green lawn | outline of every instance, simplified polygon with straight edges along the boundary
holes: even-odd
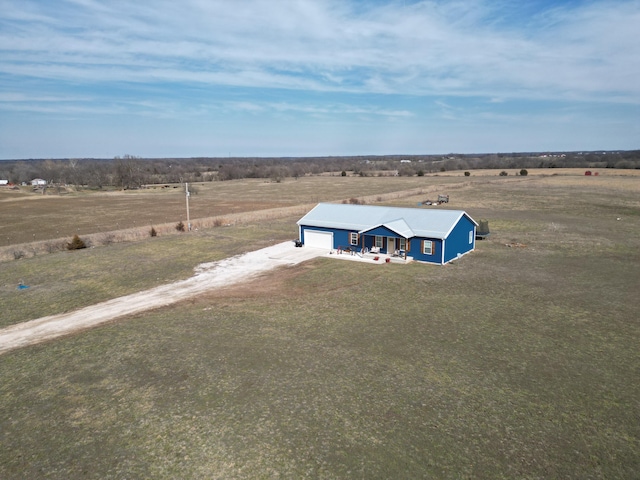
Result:
[[[576,189],[558,204],[551,188],[535,182],[503,183],[486,190],[460,189],[455,198],[491,221],[492,239],[478,243],[478,250],[449,266],[361,264],[324,258],[273,273],[254,282],[47,343],[0,355],[0,478],[505,478],[568,478],[583,479],[636,478],[640,467],[640,403],[637,294],[640,289],[640,209],[635,192],[612,194],[605,206],[590,189]],[[289,234],[285,221],[264,238],[247,226],[245,245],[262,246],[269,239]],[[196,238],[193,248],[202,252],[208,237]],[[88,256],[112,250],[114,246],[89,251]],[[182,274],[187,275],[189,261],[184,261]],[[527,247],[506,247],[516,241]]]
[[[115,244],[83,250],[67,251],[9,262],[0,263],[0,303],[4,306],[0,319],[0,328],[15,323],[76,309],[192,276],[197,265],[218,260],[254,249],[297,238],[296,218],[286,218],[272,221],[267,225],[246,225],[234,227],[223,227],[185,234],[151,238],[139,242]],[[29,285],[29,289],[17,290],[18,282]]]

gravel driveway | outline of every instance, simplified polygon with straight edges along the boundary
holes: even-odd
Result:
[[[273,246],[211,263],[198,265],[194,277],[111,300],[70,312],[45,317],[14,325],[0,330],[0,354],[8,351],[54,338],[87,328],[121,317],[172,304],[210,290],[235,284],[281,266],[292,266],[328,253],[326,251],[307,247],[296,248],[293,242],[285,242]]]

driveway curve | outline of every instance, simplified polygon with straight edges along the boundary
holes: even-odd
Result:
[[[122,317],[168,305],[193,297],[210,290],[235,284],[282,266],[292,266],[328,253],[327,251],[308,247],[296,248],[292,242],[284,242],[279,244],[215,262],[199,265],[194,276],[187,279],[107,301],[74,311],[40,318],[11,326],[0,330],[0,354],[19,348],[62,336]]]

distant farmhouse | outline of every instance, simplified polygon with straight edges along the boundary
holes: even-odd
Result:
[[[38,178],[31,180],[31,185],[34,186],[46,186],[47,184],[46,180]]]
[[[7,186],[9,182],[7,181],[9,180],[0,179],[0,186]]]
[[[398,257],[408,260],[444,265],[474,250],[477,223],[464,211],[339,204],[320,203],[298,221],[300,242],[307,247],[320,248],[329,251],[350,251],[361,255],[378,254]]]

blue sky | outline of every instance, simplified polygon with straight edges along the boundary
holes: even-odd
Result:
[[[144,157],[358,155],[640,149],[640,0],[574,1],[468,0],[432,1],[391,0],[157,0],[146,2],[111,0],[0,0],[0,159],[19,158],[111,157],[128,154]]]

